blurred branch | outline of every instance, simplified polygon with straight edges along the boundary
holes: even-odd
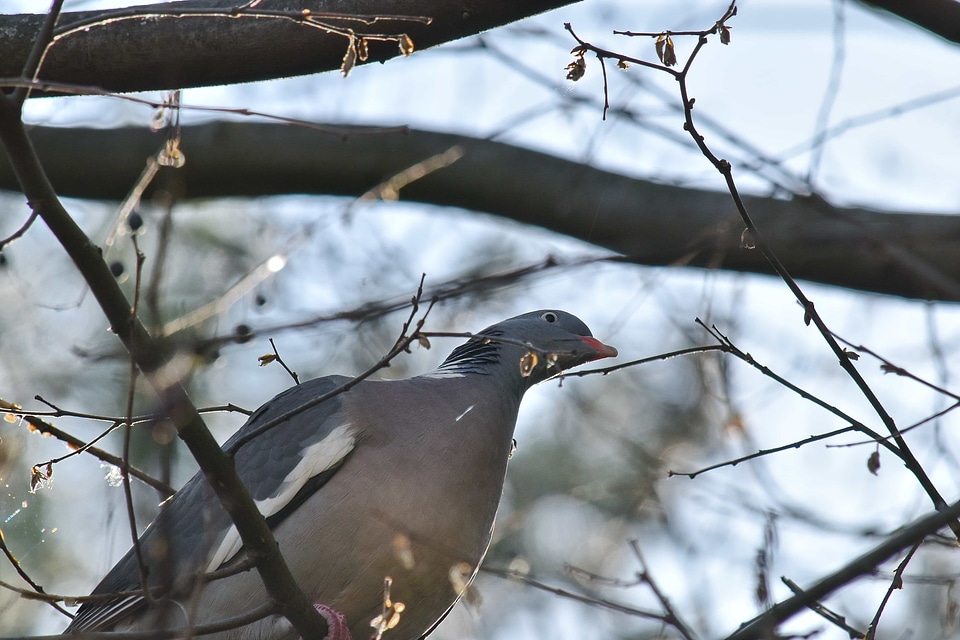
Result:
[[[123,434],[123,450],[120,469],[127,516],[127,522],[139,574],[139,578],[144,600],[151,605],[155,602],[150,591],[148,578],[149,572],[140,543],[140,538],[136,519],[130,475],[130,461],[132,437],[132,423],[137,379],[139,374],[138,364],[131,350],[128,363],[129,379],[127,387],[126,412]],[[135,233],[131,237],[136,256],[135,282],[132,305],[129,311],[131,318],[138,318],[139,312],[143,265],[145,257],[139,247]],[[169,563],[164,563],[161,571],[169,571]]]
[[[66,635],[62,634],[42,636],[5,636],[2,640],[63,640],[67,637],[71,640],[168,640],[197,637],[220,632],[235,630],[241,627],[258,621],[275,614],[275,608],[271,602],[260,604],[240,615],[210,623],[196,625],[189,628],[137,631],[109,631],[105,632],[99,631],[72,632]],[[91,598],[82,598],[84,602]]]
[[[246,342],[256,336],[313,327],[326,323],[339,321],[364,322],[380,318],[407,308],[410,304],[410,299],[393,297],[369,302],[355,308],[317,315],[300,320],[257,328],[243,325],[229,334],[211,337],[190,345],[194,351],[203,351],[229,342]],[[561,260],[549,255],[544,260],[504,272],[480,276],[473,275],[448,280],[423,291],[422,296],[434,303],[457,298],[478,292],[486,292],[517,283],[525,278],[550,270],[570,268],[612,260],[605,257],[592,257]]]
[[[330,33],[336,29],[354,29],[361,36],[365,26],[376,26],[376,36],[408,37],[418,51],[569,4],[575,0],[485,0],[464,5],[440,0],[416,0],[402,3],[402,11],[410,17],[427,16],[430,24],[389,15],[390,20],[376,18],[388,7],[401,6],[381,0],[358,0],[350,3],[351,17],[341,13],[345,5],[337,0],[266,0],[256,6],[256,13],[286,15],[286,19],[243,17],[242,0],[188,0],[127,9],[63,13],[57,33],[85,24],[85,28],[61,40],[48,50],[38,77],[47,81],[63,81],[120,92],[170,89],[257,81],[340,69],[349,45],[348,38]],[[41,15],[0,15],[0,77],[19,77],[45,16]],[[370,42],[368,62],[381,62],[402,54],[396,42]],[[333,28],[325,29],[306,24],[312,16],[339,14],[323,21]],[[154,19],[120,19],[145,14],[161,16]]]
[[[779,603],[747,623],[725,639],[728,640],[766,640],[775,636],[775,631],[778,625],[842,587],[862,576],[870,574],[881,564],[896,554],[920,542],[927,536],[947,526],[960,516],[960,502],[956,502],[941,510],[915,521],[866,553],[792,597]]]
[[[806,180],[808,187],[813,190],[816,179],[826,147],[827,133],[831,113],[838,97],[844,64],[846,57],[846,17],[845,10],[846,0],[833,0],[833,52],[828,83],[822,98],[816,121],[815,132],[811,144],[811,153]]]
[[[458,145],[464,154],[457,162],[405,186],[398,195],[404,200],[484,212],[542,227],[615,251],[640,264],[695,267],[771,274],[774,270],[763,256],[740,245],[743,226],[728,194],[658,184],[604,171],[583,164],[497,142],[448,134],[409,130],[370,135],[347,135],[351,131],[368,134],[370,128],[339,127],[340,138],[303,127],[264,123],[214,123],[182,127],[182,147],[191,160],[169,178],[183,187],[184,198],[258,196],[300,193],[356,197],[407,168]],[[782,261],[797,278],[872,292],[924,299],[960,301],[960,219],[954,216],[833,207],[821,199],[797,197],[790,200],[745,196],[741,199]],[[140,174],[146,158],[153,156],[162,140],[144,127],[106,130],[33,127],[30,135],[53,183],[63,195],[84,198],[123,200]],[[17,188],[12,168],[0,157],[0,188]]]
[[[293,234],[282,249],[267,258],[228,289],[212,300],[186,313],[165,322],[160,329],[160,335],[166,337],[204,322],[224,312],[256,286],[274,274],[285,265],[288,258],[296,249],[309,244],[312,233],[312,225],[308,225]],[[401,190],[420,179],[457,161],[463,155],[459,147],[454,146],[439,154],[430,157],[404,169],[386,179],[346,205],[343,214],[344,220],[349,220],[357,206],[375,200],[397,200]],[[253,338],[253,334],[249,327],[242,326],[235,330],[237,340]],[[422,295],[423,278],[418,295]],[[291,374],[298,384],[295,374]],[[279,353],[274,353],[279,360]]]
[[[580,602],[585,604],[615,611],[642,618],[656,620],[664,623],[668,623],[667,617],[659,612],[643,609],[611,601],[607,599],[575,593],[568,590],[546,584],[526,574],[502,568],[482,565],[479,571],[517,582],[560,597]]]
[[[41,597],[46,595],[46,593],[41,585],[37,584],[26,572],[21,565],[19,561],[8,547],[3,534],[2,529],[0,529],[0,550],[20,577],[25,582],[32,588],[34,593]],[[67,616],[72,615],[56,602],[49,599],[41,598],[59,612]]]

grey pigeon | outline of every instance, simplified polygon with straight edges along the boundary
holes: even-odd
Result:
[[[455,349],[437,369],[424,375],[397,381],[363,381],[347,391],[299,412],[243,444],[235,454],[236,469],[266,519],[299,586],[329,622],[328,640],[363,639],[382,633],[387,640],[414,640],[428,634],[462,595],[486,553],[503,486],[520,401],[526,389],[571,367],[618,353],[595,338],[581,319],[560,310],[541,310],[511,318],[488,328]],[[66,632],[97,630],[147,630],[187,628],[243,614],[269,601],[256,571],[246,569],[218,579],[201,579],[205,573],[236,566],[245,556],[239,536],[202,475],[198,473],[162,507],[158,517],[139,539],[150,583],[169,597],[155,599],[169,606],[150,605],[140,593],[83,604]],[[349,377],[329,376],[296,385],[263,404],[223,446],[228,451],[247,433],[349,382]],[[299,635],[283,617],[271,616],[245,626],[209,636],[221,640],[295,640]],[[140,572],[132,548],[95,588],[94,595],[141,590]]]

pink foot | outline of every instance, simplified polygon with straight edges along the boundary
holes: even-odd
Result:
[[[342,613],[323,604],[313,604],[314,608],[325,618],[328,626],[328,633],[324,640],[352,640],[346,618]]]

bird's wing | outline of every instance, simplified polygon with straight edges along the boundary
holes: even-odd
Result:
[[[342,396],[338,395],[292,416],[243,444],[235,452],[236,470],[269,525],[274,527],[324,484],[343,464],[356,444],[360,429],[344,420],[341,412]],[[141,553],[150,570],[148,582],[154,588],[185,580],[191,584],[204,573],[215,570],[233,557],[243,546],[239,534],[203,474],[199,473],[163,505],[158,516],[140,538]],[[228,452],[252,432],[348,382],[349,377],[331,376],[309,381],[289,389],[261,406],[223,446]],[[140,608],[145,602],[141,593],[100,601],[87,602],[80,609],[67,631],[108,629]],[[138,563],[133,548],[110,571],[92,593],[99,595],[142,589]]]

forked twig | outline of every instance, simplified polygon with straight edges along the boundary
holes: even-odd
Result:
[[[707,43],[709,35],[719,32],[723,41],[725,22],[736,15],[736,4],[733,0],[721,18],[709,29],[693,33],[697,38],[697,42],[681,70],[673,70],[664,55],[660,54],[662,64],[651,63],[595,46],[579,38],[568,23],[565,27],[579,44],[572,51],[580,57],[589,50],[602,58],[631,62],[669,74],[677,81],[684,115],[683,128],[691,137],[701,152],[722,176],[745,227],[743,249],[755,249],[760,251],[773,270],[787,286],[802,307],[804,324],[813,324],[837,359],[842,368],[864,396],[888,431],[904,464],[916,478],[938,511],[947,507],[946,502],[904,439],[893,418],[870,386],[856,368],[848,352],[842,348],[810,300],[767,242],[747,210],[733,176],[733,167],[730,162],[715,155],[697,128],[693,115],[695,100],[689,96],[687,77],[695,58]],[[954,520],[949,526],[960,541],[960,521]]]

